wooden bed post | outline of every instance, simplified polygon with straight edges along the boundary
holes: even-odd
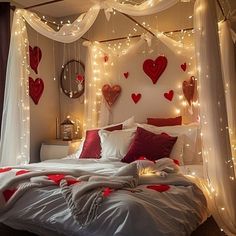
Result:
[[[0,30],[1,28],[0,35],[0,123],[1,125],[2,119],[3,106],[4,96],[5,83],[7,64],[8,55],[10,40],[10,2],[0,2]],[[0,130],[1,130],[1,126],[0,125]]]

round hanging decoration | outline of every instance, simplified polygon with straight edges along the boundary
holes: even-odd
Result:
[[[195,86],[195,77],[193,76],[191,76],[189,80],[187,80],[183,81],[182,86],[183,93],[190,106],[191,106],[191,102],[193,101]]]
[[[169,90],[171,91],[164,93],[164,96],[167,100],[172,101],[174,95],[174,91],[173,90]]]
[[[186,61],[184,64],[181,64],[181,69],[184,71],[186,71],[187,67]]]
[[[38,104],[39,100],[42,95],[44,88],[44,83],[42,79],[38,78],[35,80],[33,80],[30,76],[29,78],[29,94],[32,99],[36,105]]]
[[[165,70],[167,66],[167,62],[168,62],[166,57],[164,56],[158,56],[154,62],[152,59],[148,59],[144,61],[143,65],[143,69],[144,71],[149,77],[152,80],[153,84],[157,84],[156,83],[162,74]]]
[[[110,107],[113,105],[119,96],[121,92],[121,87],[119,85],[115,85],[111,87],[109,84],[105,84],[102,88],[102,93],[106,101]]]
[[[139,92],[138,94],[132,93],[131,96],[132,99],[135,104],[137,104],[141,98],[142,96]]]
[[[38,66],[40,62],[42,57],[42,53],[40,48],[36,46],[37,47],[32,48],[30,45],[29,47],[30,62],[30,66],[35,73],[38,74]]]

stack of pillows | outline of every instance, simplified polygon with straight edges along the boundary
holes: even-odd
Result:
[[[80,159],[86,158],[100,158],[106,161],[120,161],[130,163],[137,160],[141,157],[143,157],[152,161],[167,157],[178,160],[181,165],[185,164],[184,157],[184,153],[188,160],[194,157],[197,136],[198,124],[190,125],[182,125],[182,117],[181,116],[174,118],[169,118],[165,119],[159,118],[147,118],[147,124],[135,124],[133,117],[119,124],[113,125],[99,129],[89,130],[86,131],[86,136],[77,153]],[[189,150],[186,149],[190,146]]]

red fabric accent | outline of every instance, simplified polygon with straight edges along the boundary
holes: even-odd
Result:
[[[43,93],[44,87],[44,83],[42,79],[40,78],[35,79],[37,80],[33,80],[30,76],[29,78],[29,94],[32,99],[36,105],[37,105]]]
[[[173,162],[177,165],[180,166],[180,164],[178,160],[174,159],[173,158]]]
[[[184,71],[186,71],[187,66],[186,62],[183,64],[181,64],[181,69]]]
[[[182,116],[177,116],[179,117],[171,118],[147,118],[147,122],[148,124],[160,127],[165,126],[170,126],[181,125],[182,123]]]
[[[31,172],[27,170],[21,170],[17,172],[16,171],[16,176],[24,174]]]
[[[31,48],[33,47],[29,46],[30,62],[30,66],[35,73],[38,74],[38,69],[37,71],[39,63],[41,60],[42,56],[42,52],[40,48],[36,46],[37,47]]]
[[[134,93],[130,95],[132,96],[131,97],[135,104],[137,104],[141,98],[142,95],[140,93],[136,94]]]
[[[76,183],[77,183],[81,182],[73,178],[68,178],[66,179],[67,183],[68,186],[72,185]]]
[[[103,194],[104,197],[108,197],[112,192],[112,189],[111,189],[108,187],[104,189]]]
[[[169,90],[171,91],[164,93],[164,96],[167,100],[172,101],[174,95],[174,91],[173,90]]]
[[[61,180],[65,178],[65,175],[61,174],[53,174],[51,175],[47,175],[49,180],[55,181],[54,182],[58,185],[59,185]]]
[[[136,160],[141,156],[145,156],[148,160],[154,161],[160,159],[160,158],[169,157],[171,151],[177,139],[177,137],[172,137],[168,135],[164,134],[155,134],[140,127],[138,127],[135,136],[128,152],[126,155],[122,160],[122,162],[130,163]]]
[[[156,83],[162,74],[165,70],[167,65],[167,58],[164,56],[158,56],[154,62],[152,59],[148,59],[144,61],[143,65],[143,69],[145,73],[149,76],[153,83],[153,84],[157,84]]]
[[[164,192],[170,189],[170,186],[168,185],[150,185],[146,187],[149,189],[150,189],[160,192]]]
[[[95,130],[87,130],[86,132],[86,136],[81,154],[79,158],[100,158],[101,151],[100,138],[98,133],[99,131],[99,129]],[[110,131],[118,130],[122,130],[123,125],[121,124],[119,125],[114,126],[106,128],[105,129],[105,130]]]
[[[7,167],[5,168],[0,168],[0,173],[8,172],[9,171],[13,169],[11,168]]]
[[[6,202],[8,201],[17,190],[18,189],[11,189],[13,190],[9,189],[7,189],[3,191],[3,195]]]

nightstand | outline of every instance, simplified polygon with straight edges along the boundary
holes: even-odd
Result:
[[[64,141],[60,139],[55,139],[57,140],[47,140],[42,142],[40,152],[40,160],[42,161],[54,159],[58,159],[63,158],[74,153],[78,148],[81,142],[81,139],[78,139],[70,141]]]

